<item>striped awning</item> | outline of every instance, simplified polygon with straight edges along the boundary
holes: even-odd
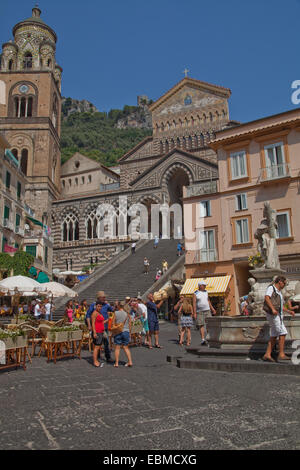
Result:
[[[231,274],[227,276],[216,276],[212,277],[202,278],[187,279],[179,295],[192,295],[198,288],[198,283],[201,281],[205,281],[207,285],[206,289],[210,296],[222,296],[226,293],[231,278]]]

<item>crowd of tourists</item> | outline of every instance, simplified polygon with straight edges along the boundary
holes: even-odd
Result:
[[[107,301],[105,292],[99,291],[94,302],[89,306],[86,299],[80,301],[69,300],[66,305],[64,314],[65,322],[71,324],[77,320],[85,323],[94,345],[93,354],[93,366],[102,367],[104,363],[99,360],[100,350],[102,349],[107,362],[113,362],[111,356],[112,349],[114,349],[114,367],[119,367],[120,350],[123,349],[127,359],[125,367],[132,367],[133,363],[129,344],[135,344],[142,345],[150,349],[162,347],[159,342],[159,321],[158,312],[165,300],[155,301],[154,296],[151,292],[144,302],[141,297],[132,298],[127,296],[123,301],[116,300],[112,305]],[[199,330],[201,346],[208,346],[207,319],[216,313],[206,289],[207,285],[202,279],[198,284],[198,288],[190,298],[182,296],[172,308],[171,320],[175,320],[178,326],[178,344],[190,346],[192,337],[191,331],[194,326]],[[274,362],[272,354],[278,338],[279,353],[278,360],[284,360],[289,359],[284,352],[285,342],[287,331],[283,321],[284,312],[294,316],[295,311],[299,310],[299,305],[289,301],[285,302],[282,292],[287,282],[285,277],[279,275],[268,288],[266,292],[263,306],[270,329],[270,338],[263,360],[270,362]],[[28,303],[19,304],[19,314],[31,314],[36,319],[52,320],[53,312],[53,306],[52,301],[48,298],[42,301],[38,298]],[[243,297],[241,301],[241,313],[246,316],[251,315],[251,305],[249,297]],[[2,310],[6,312],[6,306],[2,305]],[[138,324],[140,329],[132,329]]]
[[[111,354],[113,343],[114,345],[114,367],[119,367],[120,350],[123,349],[127,359],[125,367],[132,367],[133,365],[131,353],[129,348],[130,340],[143,345],[150,349],[157,348],[161,349],[162,347],[159,343],[159,331],[158,310],[161,306],[163,301],[156,303],[155,304],[153,294],[149,294],[145,303],[141,298],[132,298],[128,297],[123,301],[118,300],[111,304],[107,302],[105,292],[99,291],[95,302],[88,306],[84,300],[78,309],[75,303],[71,300],[67,303],[65,311],[65,318],[71,324],[76,318],[75,310],[80,317],[84,314],[84,320],[90,332],[94,344],[93,357],[93,365],[96,367],[102,367],[104,363],[99,361],[100,349],[102,348],[107,362],[112,362]],[[136,333],[131,333],[133,323],[138,320],[141,325],[141,330]]]

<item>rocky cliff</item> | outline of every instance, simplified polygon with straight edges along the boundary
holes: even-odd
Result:
[[[62,100],[62,118],[64,119],[68,118],[68,116],[74,113],[94,112],[98,112],[98,110],[93,104],[86,100],[76,100],[71,98],[67,98],[63,97]]]

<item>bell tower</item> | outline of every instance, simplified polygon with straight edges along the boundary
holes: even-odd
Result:
[[[50,216],[52,201],[58,198],[60,193],[60,129],[61,107],[61,79],[62,69],[56,62],[55,55],[57,38],[56,34],[41,18],[41,11],[36,5],[32,10],[32,16],[16,24],[13,29],[13,39],[3,44],[2,49],[0,75],[0,123],[1,129],[11,146],[11,150],[20,163],[20,167],[27,178],[26,193],[26,202],[35,212],[35,217],[47,225],[51,225]]]

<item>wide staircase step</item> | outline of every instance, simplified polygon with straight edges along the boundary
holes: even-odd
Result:
[[[84,289],[80,291],[79,300],[87,299],[88,304],[94,302],[98,291],[104,291],[109,302],[117,300],[124,300],[126,296],[134,297],[138,295],[143,295],[154,283],[157,270],[162,268],[162,261],[165,259],[168,263],[169,269],[177,260],[177,246],[178,240],[160,240],[156,249],[154,246],[154,241],[152,240],[147,243],[137,251],[101,277]],[[144,275],[144,268],[143,261],[146,256],[150,262],[149,273]],[[64,309],[59,308],[54,315],[55,320],[61,318]]]

